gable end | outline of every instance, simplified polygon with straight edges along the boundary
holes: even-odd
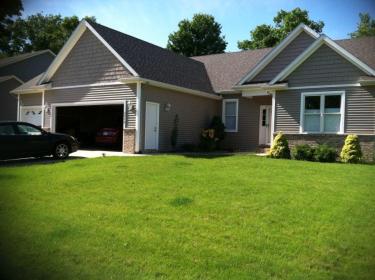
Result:
[[[80,85],[101,83],[114,82],[121,78],[134,77],[124,66],[92,32],[88,29],[86,29],[60,65],[50,80],[54,87]]]

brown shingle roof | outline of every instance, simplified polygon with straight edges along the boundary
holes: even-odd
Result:
[[[371,36],[369,37],[365,37],[349,39],[340,40],[336,40],[335,42],[355,56],[363,62],[374,69],[375,69],[375,36]]]
[[[216,92],[229,90],[248,72],[273,48],[266,48],[264,49],[244,51],[211,55],[192,57],[195,60],[203,62],[205,65],[213,87]]]
[[[168,50],[144,41],[104,26],[93,22],[88,22],[107,42],[139,75],[140,77],[191,89],[197,90],[210,93],[213,93],[213,89],[206,71],[204,64],[191,58],[176,54]]]

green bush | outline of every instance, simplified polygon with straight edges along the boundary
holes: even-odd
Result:
[[[225,127],[223,123],[222,122],[220,117],[213,117],[210,127],[201,131],[200,139],[200,143],[199,147],[204,151],[206,151],[210,152],[219,149],[219,145],[222,140],[223,140],[225,135],[224,131]]]
[[[176,114],[174,119],[174,123],[171,135],[171,146],[174,148],[172,149],[176,149],[178,137],[178,127],[179,119],[178,114]]]
[[[304,145],[296,145],[292,151],[292,155],[294,159],[298,160],[302,160],[313,161],[314,159],[314,155],[315,149],[312,147],[306,144],[302,144]]]
[[[345,140],[345,143],[340,153],[341,161],[347,163],[356,163],[360,162],[362,157],[362,153],[358,136],[353,134],[354,135],[348,135]]]
[[[283,132],[279,132],[274,139],[273,142],[272,146],[270,150],[269,155],[272,158],[279,158],[290,159],[290,151],[286,137],[281,133]]]
[[[337,154],[336,149],[325,144],[321,145],[320,145],[315,148],[314,156],[314,160],[316,161],[323,162],[335,162],[337,157]]]

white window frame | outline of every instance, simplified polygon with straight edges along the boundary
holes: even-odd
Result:
[[[325,91],[323,92],[302,92],[301,95],[300,118],[300,134],[344,134],[345,116],[345,91]],[[330,95],[341,95],[340,114],[341,115],[340,122],[340,128],[338,132],[326,132],[322,129],[324,129],[324,115],[325,99],[324,97]],[[306,96],[320,96],[320,132],[310,132],[304,131],[304,127],[305,105],[305,100]]]
[[[226,129],[225,127],[225,132],[238,132],[238,111],[239,105],[238,107],[239,101],[239,99],[223,99],[222,108],[222,119],[225,126],[226,126],[225,122],[226,118],[226,103],[231,102],[235,102],[236,104],[236,116],[235,114],[236,120],[236,124],[235,129]]]

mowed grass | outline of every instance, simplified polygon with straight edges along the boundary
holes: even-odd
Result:
[[[0,168],[0,276],[7,279],[238,279],[375,279],[375,166],[363,165],[325,164],[284,160],[275,160],[246,155],[210,158],[162,155],[149,157],[84,159],[52,164]]]

